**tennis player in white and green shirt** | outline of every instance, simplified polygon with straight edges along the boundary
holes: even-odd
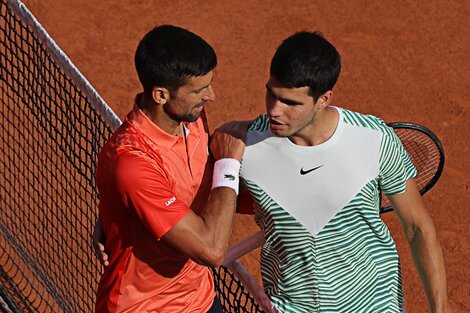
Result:
[[[424,206],[413,178],[416,171],[401,143],[391,128],[378,118],[331,106],[333,89],[340,72],[340,56],[334,47],[319,33],[300,32],[286,39],[279,47],[272,60],[269,80],[266,85],[266,102],[267,114],[261,116],[252,123],[247,134],[246,148],[241,167],[241,177],[253,200],[255,218],[263,233],[265,241],[261,253],[261,271],[265,291],[279,312],[403,312],[403,297],[399,257],[393,240],[379,213],[380,189],[388,196],[401,222],[415,259],[432,312],[448,312],[447,286],[442,252],[433,223]]]

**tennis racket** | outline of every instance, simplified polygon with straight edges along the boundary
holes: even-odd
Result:
[[[444,151],[441,143],[437,136],[426,127],[414,123],[402,122],[387,123],[387,125],[392,127],[404,146],[411,160],[416,168],[418,173],[415,180],[422,196],[424,194],[434,186],[440,177],[444,167],[445,159]],[[380,213],[391,212],[393,208],[386,196],[382,193],[381,198]]]

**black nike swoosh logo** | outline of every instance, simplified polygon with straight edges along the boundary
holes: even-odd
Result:
[[[303,167],[301,168],[300,173],[301,175],[305,175],[317,169],[322,167],[324,165],[319,165],[321,166],[318,166],[314,168],[307,170],[305,170],[304,172]]]

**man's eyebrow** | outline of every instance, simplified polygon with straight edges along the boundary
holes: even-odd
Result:
[[[280,97],[275,96],[271,88],[267,83],[266,86],[265,86],[268,92],[274,96],[279,100],[284,103],[290,105],[298,105],[302,104],[302,102],[294,101],[296,100],[287,99]]]
[[[279,98],[280,101],[288,105],[300,105],[304,103],[293,100],[281,98]]]
[[[194,91],[198,92],[196,91],[201,91],[206,88],[207,88],[211,85],[213,81],[213,77],[212,76],[211,80],[208,85],[202,87],[198,89],[194,90]]]

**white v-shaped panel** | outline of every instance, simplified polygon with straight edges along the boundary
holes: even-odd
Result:
[[[333,136],[326,142],[318,146],[304,147],[294,145],[288,139],[274,136],[269,130],[264,132],[250,131],[247,136],[247,145],[242,161],[241,176],[259,186],[271,198],[295,218],[315,237],[338,212],[352,200],[369,181],[377,177],[379,170],[379,153],[382,136],[380,132],[367,128],[345,124],[341,119]]]

